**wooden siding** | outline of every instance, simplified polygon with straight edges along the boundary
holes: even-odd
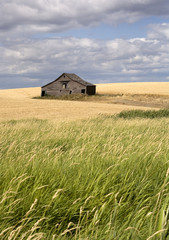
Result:
[[[78,94],[80,93],[92,95],[95,94],[95,90],[96,86],[94,85],[85,86],[84,84],[80,83],[69,78],[70,77],[65,74],[62,74],[57,80],[50,83],[42,87],[42,91],[41,96],[47,95],[54,96],[59,96],[73,94]]]
[[[96,86],[94,85],[92,86],[87,86],[86,93],[89,95],[95,95],[96,93]]]

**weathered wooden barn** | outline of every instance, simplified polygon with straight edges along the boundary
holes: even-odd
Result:
[[[96,92],[96,85],[94,85],[85,81],[75,74],[71,73],[64,73],[55,80],[41,87],[41,96],[49,95],[52,96],[59,96],[73,94],[83,94],[94,95]]]

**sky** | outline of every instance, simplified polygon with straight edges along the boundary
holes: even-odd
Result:
[[[75,73],[85,80],[94,83],[133,82],[148,82],[153,81],[164,82],[169,81],[169,0],[59,0],[0,0],[0,14],[1,18],[0,25],[0,89],[42,86],[56,79],[63,73]]]

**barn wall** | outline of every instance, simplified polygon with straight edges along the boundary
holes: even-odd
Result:
[[[83,88],[86,94],[86,86],[83,85],[77,82],[71,80],[66,76],[62,76],[61,78],[54,82],[42,88],[42,91],[45,91],[45,94],[53,96],[58,96],[72,94],[81,93],[81,91]],[[63,84],[66,84],[66,88],[64,88]]]
[[[87,93],[89,95],[95,95],[96,93],[96,86],[94,85],[92,86],[87,86],[86,94]]]
[[[95,90],[96,86],[95,85],[91,86],[86,86],[78,82],[74,81],[73,81],[66,75],[62,75],[58,80],[51,83],[43,87],[42,86],[42,91],[41,96],[47,95],[54,96],[60,96],[65,95],[82,93],[91,95],[95,94]]]

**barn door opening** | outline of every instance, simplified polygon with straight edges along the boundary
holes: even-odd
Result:
[[[85,94],[85,89],[81,89],[81,93]]]
[[[45,91],[42,91],[42,92],[41,96],[45,96]]]

